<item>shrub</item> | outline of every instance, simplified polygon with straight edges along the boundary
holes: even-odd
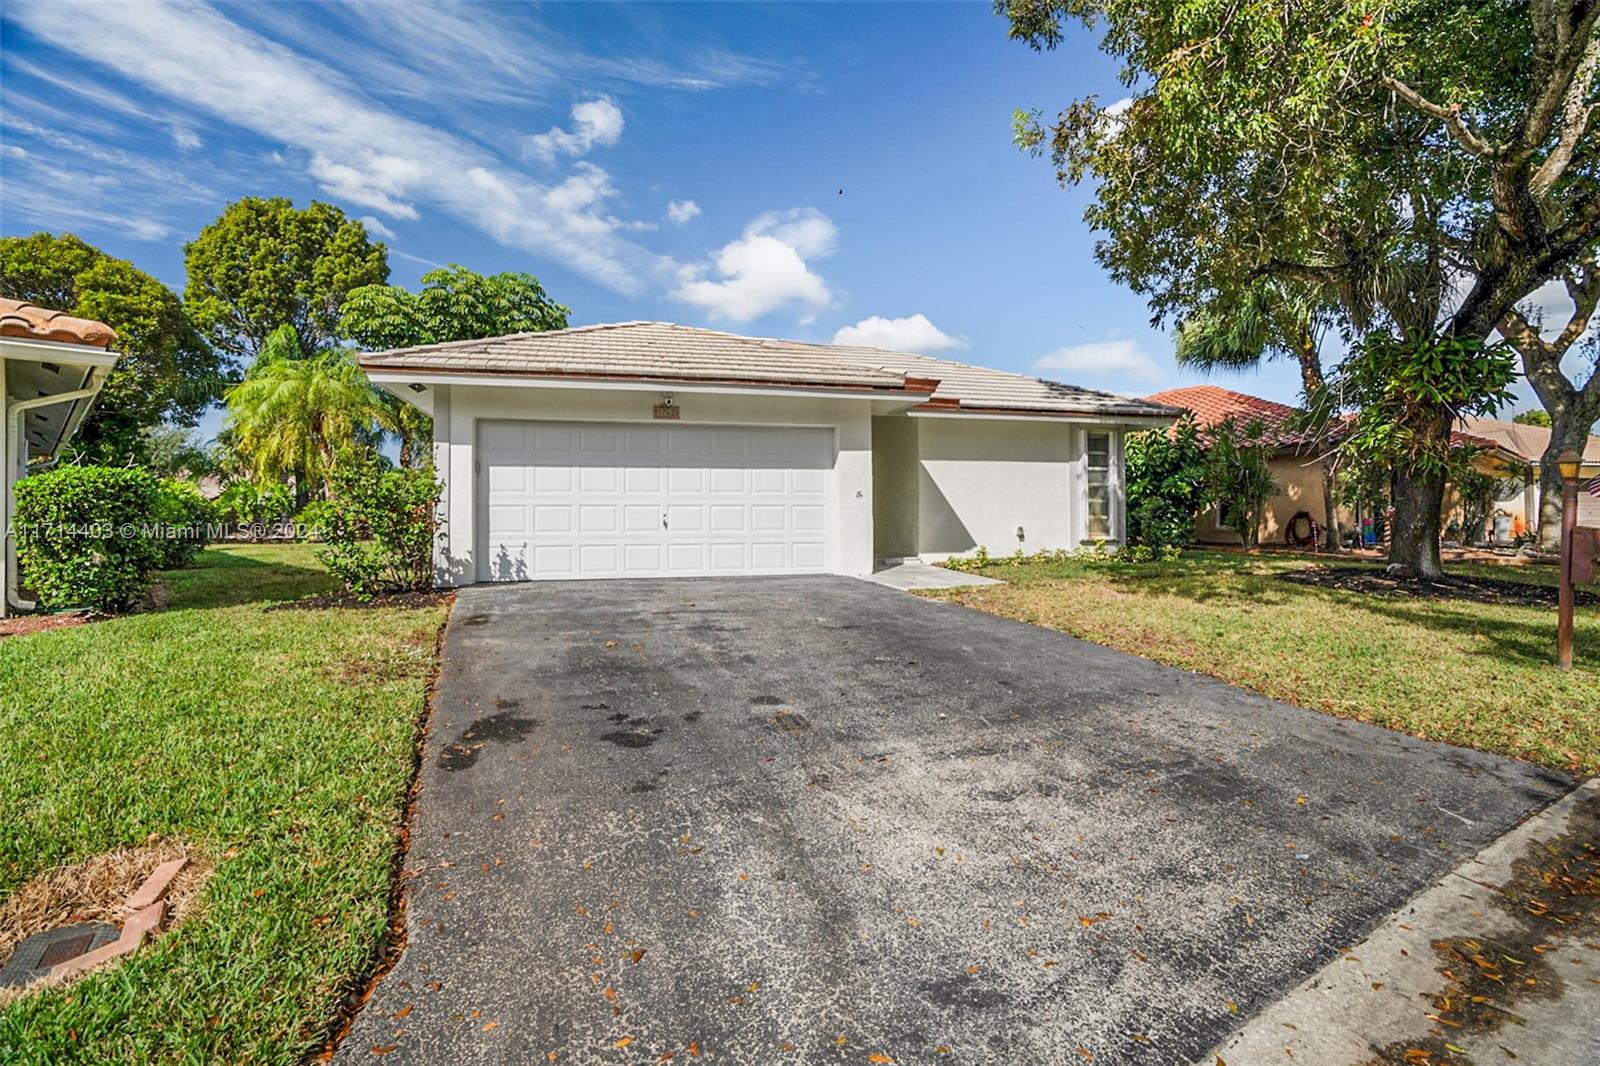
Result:
[[[159,482],[154,532],[160,550],[159,569],[177,569],[189,566],[207,542],[209,527],[216,519],[216,507],[200,493],[198,486],[186,479],[165,479]]]
[[[330,500],[313,500],[305,505],[295,517],[296,535],[310,540],[321,541],[326,539],[326,534],[333,521],[335,506]]]
[[[1184,546],[1192,539],[1197,515],[1211,502],[1208,461],[1193,414],[1186,414],[1170,429],[1155,429],[1127,436],[1125,445],[1128,543],[1159,548],[1171,545]]]
[[[334,495],[323,537],[328,546],[318,555],[350,592],[363,596],[431,587],[435,510],[441,490],[431,468],[383,471],[371,461],[345,461],[334,473]]]
[[[154,476],[142,469],[83,466],[68,466],[26,477],[15,484],[16,516],[15,536],[18,558],[27,584],[47,607],[91,606],[108,612],[129,608],[150,586],[154,570],[162,563],[162,541],[151,533],[162,509],[162,488]]]
[[[224,519],[257,539],[265,535],[268,529],[290,514],[293,508],[293,498],[286,485],[276,482],[254,482],[237,479],[226,486],[216,502]]]

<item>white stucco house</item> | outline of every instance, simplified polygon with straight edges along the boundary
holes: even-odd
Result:
[[[868,574],[880,560],[936,560],[986,547],[994,554],[1062,548],[1121,537],[1123,525],[1122,442],[1126,432],[1170,423],[1175,408],[941,359],[863,347],[753,338],[665,323],[629,322],[367,353],[358,360],[373,381],[433,416],[435,463],[444,487],[436,565],[441,586],[504,580],[810,573]]]
[[[117,334],[103,323],[74,317],[17,300],[0,298],[0,404],[5,424],[0,429],[0,530],[4,535],[4,550],[0,554],[0,618],[20,607],[28,607],[21,590],[12,536],[13,516],[12,487],[28,470],[50,462],[75,432],[118,358],[110,349]]]

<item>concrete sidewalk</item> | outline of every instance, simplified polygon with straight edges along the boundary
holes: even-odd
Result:
[[[1204,1066],[1288,1062],[1301,1066],[1432,1066],[1519,1062],[1541,1066],[1598,1066],[1600,1056],[1600,779],[1594,779],[1505,835],[1446,876],[1276,1004],[1256,1016],[1243,1030],[1195,1062]]]

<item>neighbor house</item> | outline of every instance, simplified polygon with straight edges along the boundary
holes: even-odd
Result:
[[[1192,413],[1203,432],[1231,417],[1239,431],[1246,431],[1259,424],[1259,441],[1266,450],[1268,465],[1280,492],[1269,498],[1263,511],[1259,539],[1260,544],[1285,544],[1290,521],[1300,512],[1306,512],[1321,530],[1327,528],[1328,518],[1323,489],[1322,455],[1326,446],[1318,447],[1315,434],[1291,427],[1300,410],[1274,401],[1210,385],[1174,388],[1145,397],[1148,401],[1181,408]],[[1244,540],[1239,530],[1225,524],[1214,507],[1197,518],[1195,539],[1201,543],[1238,545]],[[1344,530],[1353,527],[1354,516],[1347,508],[1335,507]]]
[[[1529,477],[1518,482],[1508,483],[1505,491],[1496,503],[1496,509],[1516,519],[1520,518],[1529,531],[1538,531],[1540,509],[1539,465],[1551,439],[1552,429],[1487,418],[1469,417],[1460,420],[1457,428],[1476,437],[1492,441],[1499,447],[1516,456],[1529,467]],[[1600,499],[1585,493],[1579,493],[1578,525],[1600,527]],[[1586,466],[1600,465],[1600,436],[1590,434],[1582,453]]]
[[[4,530],[5,548],[0,554],[0,617],[26,604],[20,588],[12,532],[13,512],[12,487],[28,471],[49,464],[74,433],[118,358],[109,349],[117,334],[103,323],[73,317],[17,300],[0,298],[0,399],[5,423],[0,431],[0,530]]]
[[[373,381],[434,416],[434,458],[444,490],[436,561],[440,585],[502,580],[727,574],[870,573],[878,561],[911,558],[932,561],[986,547],[994,554],[1064,548],[1123,536],[1122,439],[1128,431],[1169,424],[1178,412],[1162,405],[945,360],[863,347],[755,338],[665,323],[633,322],[432,345],[363,355],[358,360]]]
[[[1258,540],[1262,545],[1289,544],[1290,522],[1303,511],[1321,529],[1327,528],[1328,514],[1323,488],[1323,456],[1353,422],[1343,421],[1322,438],[1294,425],[1300,410],[1271,400],[1210,385],[1198,385],[1167,390],[1145,397],[1150,402],[1181,408],[1192,413],[1204,432],[1231,417],[1239,431],[1259,427],[1258,441],[1265,447],[1272,476],[1280,490],[1265,503]],[[1522,458],[1491,437],[1458,429],[1451,437],[1456,445],[1472,445],[1481,450],[1473,462],[1476,468],[1502,477],[1520,471]],[[1224,524],[1215,508],[1203,513],[1196,521],[1196,540],[1202,543],[1238,545],[1242,540],[1241,532]],[[1464,517],[1459,498],[1449,491],[1445,501],[1444,525],[1460,524]],[[1358,517],[1350,509],[1336,503],[1334,510],[1343,531],[1351,532]],[[1304,535],[1303,521],[1298,531]]]

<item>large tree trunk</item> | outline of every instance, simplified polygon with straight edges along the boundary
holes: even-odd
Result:
[[[1418,577],[1439,577],[1443,574],[1439,548],[1443,496],[1446,480],[1444,471],[1395,471],[1393,498],[1394,510],[1389,562],[1409,567]]]
[[[1563,485],[1557,462],[1559,455],[1568,447],[1582,455],[1597,412],[1575,401],[1557,405],[1560,410],[1551,409],[1552,431],[1549,445],[1543,454],[1539,466],[1540,491],[1538,541],[1541,550],[1556,552],[1560,551]]]

